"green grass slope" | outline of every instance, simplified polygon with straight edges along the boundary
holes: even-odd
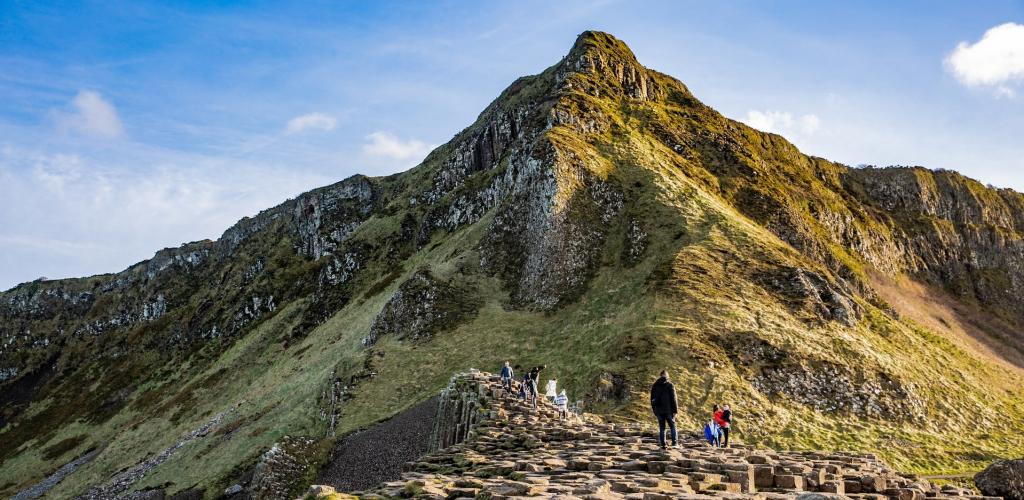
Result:
[[[287,434],[315,437],[320,461],[336,438],[386,418],[440,391],[452,373],[472,367],[494,370],[506,359],[524,368],[541,363],[588,410],[625,420],[648,421],[647,389],[660,368],[670,369],[680,395],[682,427],[698,430],[714,402],[733,404],[737,439],[770,447],[874,451],[901,469],[929,474],[975,471],[994,459],[1024,454],[1024,437],[1007,429],[1024,428],[1024,379],[1018,366],[993,354],[1002,338],[1019,340],[1021,319],[1005,296],[987,291],[1007,284],[982,278],[1012,271],[1013,260],[995,259],[946,283],[949,269],[929,254],[944,247],[998,253],[1022,241],[1018,195],[980,191],[975,198],[1008,214],[980,222],[984,230],[1002,235],[996,247],[959,213],[919,208],[907,201],[961,196],[953,187],[922,197],[919,182],[907,180],[898,207],[872,175],[803,154],[783,139],[728,120],[695,99],[681,82],[639,66],[626,45],[607,34],[587,32],[557,66],[514,83],[474,123],[408,173],[350,182],[361,204],[337,203],[328,190],[316,205],[293,201],[201,278],[182,271],[166,288],[181,296],[163,319],[125,328],[93,341],[65,341],[79,361],[56,358],[64,370],[37,384],[0,427],[0,494],[13,494],[95,446],[104,451],[51,490],[56,498],[75,495],[167,448],[218,414],[226,415],[211,433],[188,442],[131,488],[200,489],[210,497],[239,480],[268,448]],[[239,302],[277,292],[277,307],[248,321],[235,334],[169,349],[161,341],[190,323],[230,325]],[[880,273],[950,297],[921,308],[889,303],[902,289],[882,289]],[[967,309],[999,312],[981,348],[969,328],[947,329],[933,317],[963,317]],[[80,319],[67,311],[43,320],[7,313],[8,327],[54,328]],[[16,355],[20,366],[44,366],[50,352],[25,347]],[[410,331],[400,338],[379,325],[384,308]],[[429,276],[443,293],[402,285],[417,276]],[[329,242],[330,252],[303,254],[307,241]],[[65,282],[34,284],[44,290],[87,286]],[[929,211],[931,224],[919,225],[918,211]],[[106,311],[98,301],[86,316]],[[246,281],[257,263],[256,282]]]

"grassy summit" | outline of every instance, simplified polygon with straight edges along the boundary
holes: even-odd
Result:
[[[505,358],[523,367],[542,363],[587,409],[624,420],[648,420],[647,389],[659,368],[672,370],[683,408],[682,427],[697,430],[715,401],[733,404],[737,439],[775,448],[871,450],[901,469],[937,473],[976,471],[995,458],[1024,454],[1024,437],[1006,430],[1024,426],[1022,365],[1024,273],[1024,195],[992,189],[953,173],[914,169],[855,169],[803,154],[783,138],[731,121],[698,101],[680,81],[641,66],[624,43],[605,33],[585,32],[564,59],[542,73],[517,80],[468,127],[410,171],[379,179],[358,176],[303,195],[237,224],[220,239],[173,248],[118,274],[24,284],[0,295],[0,366],[17,374],[0,382],[0,493],[12,495],[93,447],[103,447],[97,458],[63,480],[51,493],[74,495],[161,451],[225,410],[225,425],[177,450],[130,488],[161,486],[172,492],[197,487],[212,495],[238,480],[263,452],[284,435],[311,435],[326,449],[332,440],[418,403],[441,389],[452,373],[471,367],[496,369]]]

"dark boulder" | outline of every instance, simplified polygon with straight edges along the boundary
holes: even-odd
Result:
[[[981,472],[974,476],[974,484],[984,496],[1000,496],[1008,500],[1024,500],[1024,458],[1011,460],[998,460]]]

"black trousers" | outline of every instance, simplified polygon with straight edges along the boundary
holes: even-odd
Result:
[[[729,427],[723,427],[721,428],[723,439],[722,446],[727,448],[729,441]]]
[[[671,441],[673,446],[677,444],[677,433],[673,415],[660,413],[656,414],[659,424],[659,445],[663,447],[666,445],[665,434],[666,422],[670,429],[670,433]]]

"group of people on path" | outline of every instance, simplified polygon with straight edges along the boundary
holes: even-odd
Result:
[[[677,432],[675,422],[675,417],[678,412],[676,393],[673,385],[666,370],[662,370],[659,377],[652,386],[650,396],[652,410],[658,420],[659,432],[659,446],[663,449],[667,448],[665,432],[667,426],[670,432],[671,447],[677,446]],[[731,410],[728,404],[721,406],[714,404],[712,411],[712,418],[705,426],[704,432],[705,437],[712,446],[721,447],[728,447],[731,422]]]
[[[651,387],[650,396],[651,408],[657,419],[659,429],[658,442],[662,449],[667,448],[666,429],[668,429],[672,447],[677,447],[678,440],[675,418],[678,412],[676,392],[666,369],[662,370],[659,377]],[[539,393],[538,386],[541,372],[547,365],[535,366],[526,372],[517,384],[514,371],[509,361],[505,361],[500,372],[501,384],[508,395],[517,395],[521,399],[529,402],[536,410]],[[710,445],[717,447],[728,447],[731,422],[731,410],[728,404],[720,406],[716,403],[712,409],[712,419],[705,425],[704,434]],[[545,396],[558,408],[560,420],[568,417],[568,398],[565,390],[557,392],[557,378],[550,378],[546,385]]]
[[[519,384],[518,391],[513,390],[516,384],[514,371],[509,361],[505,361],[500,373],[502,387],[510,394],[518,394],[519,398],[531,402],[533,408],[537,409],[538,392],[538,386],[540,378],[540,372],[545,369],[546,365],[535,366],[524,374]],[[547,381],[545,396],[558,408],[560,418],[568,418],[568,398],[564,389],[559,393],[557,389],[557,378],[552,378]]]

